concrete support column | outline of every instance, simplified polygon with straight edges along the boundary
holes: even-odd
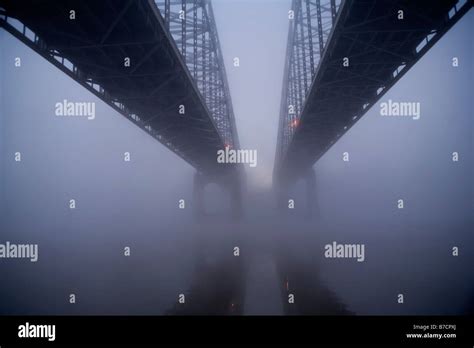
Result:
[[[308,170],[305,176],[306,184],[306,216],[311,219],[317,212],[316,186],[316,179],[315,170],[312,168]]]
[[[204,195],[205,179],[203,173],[196,172],[194,176],[193,197],[193,208],[195,217],[199,219],[203,217],[205,212],[204,203]]]
[[[234,219],[238,219],[242,217],[243,212],[242,193],[242,186],[238,176],[236,176],[231,179],[229,184],[230,190],[230,201],[231,215]]]
[[[283,180],[281,179],[274,183],[274,192],[276,197],[277,203],[277,209],[280,214],[284,214],[288,212],[289,189],[289,185],[287,181],[288,180]]]

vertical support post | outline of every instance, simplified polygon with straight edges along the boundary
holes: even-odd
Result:
[[[206,53],[207,45],[206,41],[207,23],[205,15],[205,8],[203,7],[201,8],[202,32],[202,72],[203,94],[203,98],[207,106],[207,98],[206,100],[207,94],[207,70]]]
[[[166,28],[169,32],[170,28],[170,0],[165,0],[165,22]]]
[[[289,102],[288,104],[293,106],[293,114],[290,114],[289,109],[287,104],[286,114],[285,112],[286,118],[284,128],[286,132],[285,141],[285,147],[289,143],[292,132],[292,128],[290,126],[291,122],[297,117],[296,112],[296,106],[297,102],[296,102],[295,69],[293,58],[293,50],[290,57],[289,75],[290,75],[288,83],[289,85],[289,91],[288,96]]]
[[[316,213],[317,206],[316,197],[316,177],[314,169],[312,167],[307,171],[306,176],[306,200],[307,208],[306,215],[309,219],[310,218]]]
[[[310,59],[311,77],[311,81],[313,79],[314,75],[314,58],[312,34],[311,15],[310,0],[306,0],[306,16],[308,31],[308,40]]]
[[[297,113],[299,117],[301,115],[303,100],[303,95],[301,79],[302,74],[301,67],[300,52],[298,47],[298,43],[300,40],[298,33],[298,31],[296,31],[296,42],[295,46],[296,56],[296,67],[297,73],[296,78],[298,89],[298,109]]]
[[[336,19],[336,5],[335,0],[331,0],[331,9],[332,23],[334,26],[335,17]]]
[[[184,19],[181,19],[182,29],[181,41],[182,39],[181,45],[182,55],[186,62],[186,21],[187,23],[186,14],[186,0],[182,0],[182,10],[184,14]]]
[[[243,210],[242,201],[242,186],[238,174],[234,174],[230,181],[230,202],[231,214],[233,219],[238,219],[242,217]]]
[[[210,52],[209,57],[210,62],[209,67],[210,71],[209,92],[210,90],[209,94],[211,102],[211,114],[213,114],[215,106],[215,97],[216,97],[214,92],[215,76],[215,64],[214,55],[215,53],[212,46],[212,37],[209,38]],[[209,34],[212,35],[211,31]]]
[[[196,172],[194,176],[193,189],[193,207],[195,218],[199,219],[203,217],[205,212],[204,205],[204,195],[205,179],[202,173]]]
[[[303,77],[304,84],[303,85],[304,88],[303,93],[303,98],[304,96],[305,98],[308,87],[307,73],[306,64],[306,54],[305,43],[304,28],[303,7],[301,4],[299,7],[299,14],[298,12],[300,27],[300,38],[299,43],[301,50],[302,67]]]
[[[275,187],[275,192],[277,203],[277,207],[278,213],[283,215],[284,214],[288,213],[288,209],[289,189],[289,184],[287,179],[285,179],[279,178],[274,187]]]
[[[296,65],[297,67],[296,52],[295,47],[293,47],[292,58],[292,91],[292,95],[295,114],[291,117],[291,121],[299,116],[299,99],[298,78],[297,72]],[[293,128],[290,128],[289,135],[288,144],[291,139],[291,135],[293,134]],[[290,127],[290,123],[285,126]],[[295,35],[296,37],[296,32]]]
[[[323,37],[323,32],[321,16],[321,7],[320,0],[316,0],[317,18],[318,31],[319,47],[319,56],[322,57],[323,50],[324,46]]]
[[[198,43],[197,45],[198,38],[198,34],[197,13],[197,0],[194,0],[193,7],[193,66],[194,78],[196,82],[197,80],[197,56],[198,54],[197,49]]]

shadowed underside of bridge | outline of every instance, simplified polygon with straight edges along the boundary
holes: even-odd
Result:
[[[235,169],[233,165],[217,166],[216,152],[226,146],[239,147],[225,73],[217,41],[212,35],[216,35],[213,19],[204,6],[211,6],[207,1],[188,1],[188,12],[194,13],[189,29],[183,24],[183,36],[190,30],[194,33],[188,37],[194,50],[194,77],[186,64],[186,54],[181,53],[169,30],[170,2],[166,1],[166,20],[154,2],[150,0],[125,0],[103,1],[81,0],[0,0],[0,23],[8,31],[148,133],[200,171],[209,174],[221,174]],[[185,115],[179,113],[180,105],[184,105]],[[219,107],[221,112],[218,118],[214,116]],[[220,96],[227,104],[215,100]],[[130,62],[130,67],[123,63],[127,58]],[[75,18],[69,16],[73,9]],[[197,70],[199,64],[199,77]]]
[[[320,1],[313,2],[302,0],[292,2],[296,17],[290,25],[282,98],[275,170],[276,179],[290,178],[304,173],[380,98],[472,7],[472,2],[451,0],[436,1],[420,0],[344,0],[336,7],[336,2],[327,0],[327,7]],[[402,10],[404,19],[398,19]],[[343,65],[346,57],[348,66]]]

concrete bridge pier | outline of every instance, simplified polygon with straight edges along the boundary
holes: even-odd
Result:
[[[197,171],[194,176],[193,201],[194,214],[197,219],[203,218],[206,214],[205,200],[204,198],[206,185],[210,183],[215,183],[221,186],[223,189],[228,191],[230,199],[230,215],[235,219],[241,218],[243,214],[242,191],[242,179],[239,174],[234,173],[221,177],[211,177]]]
[[[206,180],[206,176],[200,172],[196,172],[194,175],[193,196],[193,209],[195,218],[198,219],[202,218],[205,214],[204,201],[204,189],[207,183]]]
[[[280,178],[276,180],[274,187],[277,203],[277,208],[280,214],[284,214],[288,212],[290,208],[289,205],[292,198],[290,193],[292,188],[298,180],[303,180],[305,184],[305,191],[303,201],[298,200],[294,202],[296,209],[300,210],[304,209],[304,216],[310,219],[318,212],[318,208],[316,192],[317,187],[315,170],[312,167],[299,176]],[[294,200],[297,197],[293,197]]]
[[[310,219],[317,213],[317,209],[316,186],[316,176],[314,168],[310,168],[305,174],[306,188],[306,210],[305,214],[308,219]]]
[[[233,219],[240,219],[243,214],[242,191],[242,180],[236,175],[234,175],[230,182],[228,186],[230,191],[230,203],[231,215]]]
[[[287,180],[279,180],[275,183],[274,188],[275,194],[277,202],[277,209],[280,214],[284,214],[288,211],[289,195],[289,185]]]

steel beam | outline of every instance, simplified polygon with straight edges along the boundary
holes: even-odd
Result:
[[[280,123],[274,173],[275,177],[288,176],[292,172],[304,172],[311,166],[357,121],[464,15],[472,8],[472,1],[450,0],[435,2],[424,0],[413,1],[407,0],[316,0],[306,2],[306,31],[301,30],[301,16],[295,16],[295,23],[290,23],[288,39],[280,116]],[[300,47],[313,47],[314,73],[304,64],[306,60],[300,57]],[[301,84],[308,75],[312,76],[310,87],[302,91]],[[402,23],[395,17],[399,8],[405,11],[405,18]],[[296,115],[290,115],[287,109],[291,103],[297,104]],[[292,8],[296,14],[303,0],[293,0]],[[344,57],[350,57],[350,69],[342,65]],[[311,26],[314,18],[317,27]],[[314,31],[318,37],[314,39]]]

